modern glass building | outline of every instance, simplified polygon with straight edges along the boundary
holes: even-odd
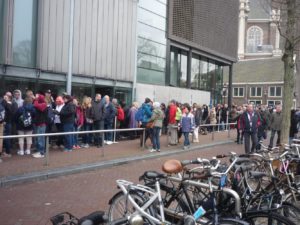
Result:
[[[220,101],[224,66],[231,66],[237,59],[237,36],[239,5],[236,0],[229,0],[222,4],[216,0],[207,1],[201,0],[74,0],[74,24],[72,64],[72,94],[79,96],[87,95],[92,96],[96,93],[107,94],[129,103],[133,100],[143,101],[146,96],[158,101],[166,102],[174,98],[184,102],[215,103]],[[31,89],[35,91],[50,89],[55,93],[60,94],[66,90],[69,54],[69,40],[71,0],[0,0],[0,87],[2,91],[18,89],[22,90]]]

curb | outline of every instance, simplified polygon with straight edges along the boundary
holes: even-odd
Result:
[[[206,144],[198,146],[192,146],[189,150],[176,149],[164,152],[156,153],[150,153],[146,155],[129,157],[112,160],[104,162],[93,163],[87,164],[83,164],[66,167],[48,170],[47,171],[35,172],[27,173],[27,174],[7,176],[0,179],[0,187],[6,187],[25,183],[41,181],[62,176],[70,175],[79,173],[92,171],[110,167],[129,163],[138,160],[144,160],[156,158],[166,156],[177,154],[182,154],[188,152],[195,151],[200,149],[204,149],[210,147],[232,143],[234,141],[226,141],[216,142],[212,144]]]

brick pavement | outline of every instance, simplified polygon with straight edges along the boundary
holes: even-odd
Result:
[[[102,148],[98,148],[92,147],[88,149],[83,149],[75,150],[72,152],[63,152],[57,149],[50,149],[50,162],[49,166],[44,166],[44,159],[35,159],[31,156],[19,156],[15,154],[10,158],[4,158],[4,162],[0,164],[0,179],[9,176],[16,175],[20,175],[32,172],[45,171],[56,168],[63,168],[76,165],[99,162],[103,162],[116,159],[134,156],[149,154],[149,152],[139,148],[139,139],[128,141],[122,141],[116,144],[104,147],[104,158],[102,155]],[[211,134],[199,136],[200,143],[194,144],[192,145],[199,145],[207,144],[215,142],[228,140],[228,132],[216,132],[214,141],[212,141]],[[167,140],[166,136],[162,136],[161,140],[162,148],[162,152],[173,150],[177,148],[181,148],[181,143],[179,146],[167,147]],[[235,130],[231,130],[231,139],[233,140],[235,136]]]
[[[181,160],[188,159],[192,159],[196,157],[210,157],[219,154],[225,153],[232,151],[239,153],[243,152],[243,146],[232,143],[191,152],[186,152],[182,151],[182,153],[171,157],[160,157],[155,159],[143,160],[131,163],[103,169],[91,172],[81,173],[44,181],[13,186],[0,189],[0,211],[1,225],[41,225],[50,224],[48,219],[52,216],[63,211],[68,211],[79,217],[83,216],[93,211],[101,209],[106,211],[108,208],[108,201],[117,191],[115,180],[121,178],[136,182],[138,181],[138,177],[146,170],[160,170],[162,164],[166,159],[175,158]],[[204,138],[201,139],[208,139],[208,137]]]

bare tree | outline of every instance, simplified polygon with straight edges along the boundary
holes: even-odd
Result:
[[[295,67],[296,54],[300,41],[300,0],[261,0],[263,6],[267,9],[272,9],[272,19],[276,24],[279,32],[284,41],[282,60],[284,64],[284,79],[283,102],[283,121],[281,133],[281,143],[288,143],[291,117],[291,113],[290,112],[293,106],[294,90],[296,78]]]

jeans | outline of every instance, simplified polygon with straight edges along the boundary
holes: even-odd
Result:
[[[5,152],[8,154],[12,153],[11,152],[11,139],[4,139],[3,141],[3,145],[5,149]],[[6,123],[4,127],[4,136],[6,136],[11,135],[12,131],[12,124],[10,123]]]
[[[145,128],[145,138],[144,142],[145,144],[148,138],[151,140],[152,143],[153,139],[153,128],[146,128],[146,124],[142,124],[141,127],[141,128]],[[143,132],[141,134],[140,141],[140,145],[142,148],[143,144]]]
[[[189,136],[189,132],[183,132],[184,138],[184,146],[189,146],[190,145]]]
[[[102,133],[95,133],[94,136],[94,142],[96,146],[103,146],[103,138],[104,134]],[[103,121],[99,120],[100,121],[94,121],[93,126],[93,130],[103,130],[104,128],[104,126]]]
[[[153,145],[153,149],[158,150],[160,150],[160,132],[161,128],[159,127],[154,127],[153,130],[153,136],[152,141]]]
[[[74,139],[74,135],[70,134],[72,135],[65,135],[65,149],[70,150],[73,148],[74,142],[73,144]],[[74,130],[74,124],[72,123],[65,123],[67,124],[63,124],[64,133],[65,132],[73,132]]]
[[[73,145],[76,146],[78,145],[78,134],[74,134],[73,137]],[[74,131],[79,131],[78,126],[76,125],[74,125]]]
[[[112,141],[112,132],[106,132],[105,135],[105,140],[108,141]],[[104,124],[104,128],[105,130],[109,130],[112,129],[113,125],[114,124],[110,123],[105,122]]]
[[[254,152],[254,148],[255,150],[258,142],[257,137],[257,133],[254,133],[244,132],[244,139],[245,153],[247,154],[251,152]],[[250,137],[252,141],[251,151],[250,148]]]
[[[269,147],[272,148],[273,147],[274,137],[276,132],[277,134],[277,140],[276,144],[279,145],[280,143],[280,137],[281,131],[279,130],[280,131],[274,130],[272,128],[271,134]]]
[[[56,145],[59,146],[64,145],[64,137],[62,136],[57,136]],[[63,124],[61,123],[57,123],[55,124],[56,128],[56,129],[58,133],[62,133],[63,131]]]
[[[39,153],[40,152],[43,156],[45,153],[45,137],[36,137],[36,147]],[[43,126],[36,126],[35,129],[35,133],[38,134],[45,134],[46,130],[46,125],[41,125]]]
[[[91,144],[92,140],[92,134],[90,133],[88,134],[84,134],[82,140],[83,144]],[[93,128],[93,124],[91,123],[85,123],[83,127],[84,131],[92,131]]]

